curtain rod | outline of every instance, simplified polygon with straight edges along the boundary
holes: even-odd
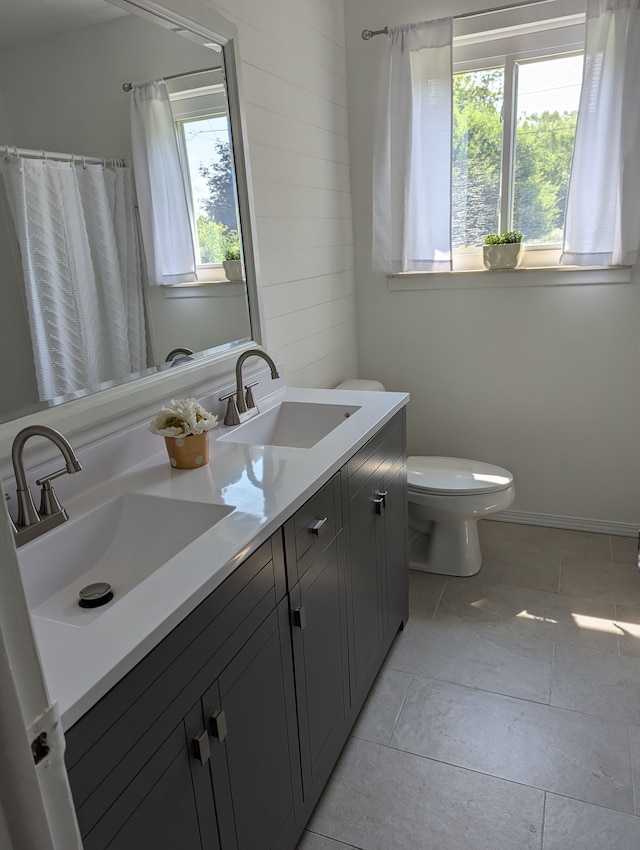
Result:
[[[163,77],[165,81],[207,73],[214,71],[221,71],[224,78],[224,72],[221,66],[214,67],[203,69],[196,71],[176,74]],[[123,91],[130,92],[135,85],[141,85],[138,83],[127,82],[122,84]]]
[[[525,3],[512,4],[505,6],[492,7],[476,11],[453,16],[453,20],[461,20],[481,16],[495,12],[500,12],[512,10],[535,5],[541,5],[545,3],[555,2],[555,0],[531,0]],[[377,30],[366,29],[362,31],[361,36],[363,40],[369,40],[373,37],[382,34],[388,34],[389,26],[385,26],[383,29]]]
[[[102,157],[79,155],[81,154],[46,151],[42,149],[41,150],[20,148],[12,145],[0,145],[0,150],[4,148],[5,157],[7,160],[12,156],[19,157],[49,159],[60,161],[67,161],[78,165],[93,164],[101,164],[105,167],[126,166],[126,162],[124,157]]]

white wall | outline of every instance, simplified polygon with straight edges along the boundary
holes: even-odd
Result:
[[[303,386],[332,386],[345,376],[357,374],[356,328],[349,167],[343,0],[219,0],[213,5],[238,27],[262,274],[262,294],[269,352],[284,364],[288,384]]]
[[[561,286],[561,273],[548,273],[550,286],[528,287],[515,275],[512,287],[440,291],[390,292],[384,275],[371,272],[371,158],[375,92],[383,37],[364,42],[360,31],[487,7],[483,0],[431,3],[428,8],[415,0],[346,0],[346,32],[358,322],[360,376],[381,379],[389,389],[410,391],[412,399],[408,411],[410,453],[471,457],[505,466],[514,472],[517,496],[513,510],[560,517],[575,517],[602,523],[638,523],[640,491],[640,333],[640,274],[636,268],[632,284]]]

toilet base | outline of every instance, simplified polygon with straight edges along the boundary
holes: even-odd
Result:
[[[478,535],[477,520],[435,521],[429,535],[417,532],[411,535],[409,551],[409,568],[421,571],[461,577],[472,576],[478,572],[482,564],[482,557]]]

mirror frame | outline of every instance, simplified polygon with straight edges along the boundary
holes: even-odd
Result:
[[[228,96],[234,159],[245,167],[236,172],[237,187],[252,339],[244,342],[228,344],[176,369],[164,371],[131,380],[118,386],[97,392],[72,401],[0,424],[0,477],[12,476],[10,457],[14,437],[24,427],[34,424],[45,424],[63,432],[69,439],[78,434],[74,446],[78,448],[143,418],[147,408],[181,393],[196,395],[198,389],[233,371],[236,359],[245,350],[266,344],[264,332],[261,297],[258,281],[260,272],[255,240],[255,218],[251,174],[249,162],[236,27],[202,0],[181,0],[180,12],[170,6],[172,0],[103,0],[129,12],[170,28],[186,30],[208,41],[215,42],[223,46],[224,66],[228,84]],[[48,455],[45,443],[43,456]]]

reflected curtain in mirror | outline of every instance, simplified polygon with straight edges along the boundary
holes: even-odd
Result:
[[[0,177],[4,183],[20,251],[25,296],[40,400],[50,403],[103,388],[146,368],[146,342],[140,261],[134,210],[131,170],[114,162],[88,163],[81,157],[67,156],[67,162],[50,159],[54,154],[35,159],[10,154],[0,159]]]
[[[166,83],[162,80],[132,84],[131,115],[132,149],[143,241],[150,282],[160,285],[197,281],[195,253],[183,178],[180,164],[174,123]]]

